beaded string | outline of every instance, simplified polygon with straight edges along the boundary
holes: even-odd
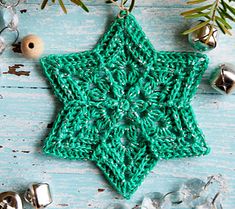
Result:
[[[19,20],[15,8],[19,5],[20,1],[21,0],[17,0],[15,3],[9,4],[8,5],[6,1],[0,0],[0,7],[2,7],[2,13],[4,21],[4,26],[0,31],[0,55],[4,52],[7,47],[17,42],[17,41],[19,37],[18,24]],[[5,38],[3,37],[3,33],[8,30],[13,33],[15,33],[15,38],[12,43],[8,43],[7,45]],[[11,17],[4,17],[4,15],[8,15]]]
[[[19,5],[20,1],[21,0],[16,1],[15,3],[8,5],[7,5],[5,1],[1,0],[0,1],[0,6],[7,8],[17,7]]]

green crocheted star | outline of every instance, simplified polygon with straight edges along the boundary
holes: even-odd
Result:
[[[90,51],[65,55],[51,55],[41,59],[41,63],[56,95],[63,104],[63,108],[59,114],[47,139],[46,139],[43,152],[64,158],[73,159],[85,159],[95,162],[115,189],[126,198],[130,198],[140,184],[159,159],[178,158],[203,155],[208,153],[209,149],[204,141],[204,137],[195,120],[190,103],[208,63],[208,56],[197,53],[157,52],[154,48],[134,18],[131,14],[123,18],[117,18],[96,47]]]

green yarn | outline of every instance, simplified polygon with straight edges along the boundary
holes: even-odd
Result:
[[[45,142],[44,149],[45,153],[68,159],[86,159],[94,162],[101,169],[108,180],[116,190],[126,198],[130,197],[136,190],[144,178],[155,165],[159,159],[179,158],[204,155],[208,153],[209,149],[204,141],[204,137],[196,122],[190,102],[195,93],[204,72],[208,64],[208,56],[197,53],[177,52],[157,52],[131,14],[123,18],[117,18],[99,43],[93,50],[84,52],[64,55],[51,55],[41,59],[42,66],[57,96],[63,104],[63,108],[59,114],[48,137]]]

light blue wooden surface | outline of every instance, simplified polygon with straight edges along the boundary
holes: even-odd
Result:
[[[45,156],[41,152],[42,142],[50,130],[47,126],[54,120],[60,107],[58,101],[52,94],[50,87],[42,73],[39,64],[35,61],[25,59],[11,50],[7,50],[0,58],[0,68],[1,72],[0,83],[0,191],[12,190],[23,192],[29,182],[48,182],[52,187],[54,202],[49,208],[81,209],[90,208],[104,209],[110,202],[121,202],[126,204],[131,208],[138,204],[144,194],[153,191],[168,192],[187,179],[193,177],[205,178],[210,175],[220,173],[227,179],[230,189],[224,204],[224,209],[235,209],[235,94],[227,97],[217,94],[208,84],[208,79],[212,69],[220,63],[229,62],[235,64],[235,37],[226,37],[221,34],[217,49],[208,53],[211,60],[210,66],[204,76],[201,84],[193,101],[193,105],[199,124],[206,136],[207,141],[210,145],[212,150],[208,156],[197,158],[165,161],[161,161],[149,175],[131,200],[127,201],[123,199],[112,190],[96,167],[88,162],[78,162],[63,160]],[[86,14],[78,8],[68,4],[69,15],[64,15],[58,7],[50,7],[43,11],[39,9],[39,0],[31,0],[20,5],[18,9],[27,9],[26,13],[20,13],[20,36],[22,37],[30,33],[36,34],[42,37],[45,43],[45,54],[56,53],[67,53],[92,49],[115,15],[115,9],[110,6],[106,6],[103,0],[94,0],[88,2],[90,13]],[[137,5],[133,13],[157,50],[175,50],[180,51],[191,50],[185,37],[180,36],[180,32],[190,24],[180,17],[179,13],[185,10],[184,0],[147,0],[145,1],[137,1]],[[30,71],[30,77],[2,74],[7,71],[9,67],[15,64],[23,64],[22,70]],[[106,189],[102,192],[98,192],[98,189]]]

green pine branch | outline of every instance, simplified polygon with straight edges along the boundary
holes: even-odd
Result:
[[[210,1],[210,3],[207,4],[203,6],[199,6],[196,8],[184,12],[180,14],[187,19],[192,19],[197,18],[204,19],[204,22],[200,22],[196,25],[183,33],[183,35],[186,35],[200,29],[205,26],[205,25],[210,24],[211,28],[210,35],[209,33],[208,39],[209,39],[213,32],[214,27],[215,28],[219,28],[223,33],[228,35],[232,35],[231,31],[232,27],[229,23],[228,21],[230,21],[235,22],[235,9],[232,5],[232,1],[234,2],[234,0],[214,0],[213,4],[210,0],[190,0],[186,3],[189,5],[197,5],[202,3],[206,3]]]
[[[203,3],[205,3],[206,5],[195,8],[182,13],[180,14],[183,16],[187,19],[194,19],[196,18],[205,19],[205,21],[199,23],[192,28],[191,28],[182,33],[186,35],[200,29],[206,25],[206,24],[210,24],[211,26],[211,35],[214,27],[218,27],[224,34],[232,35],[230,31],[232,27],[227,20],[235,22],[235,8],[233,7],[231,2],[234,2],[234,0],[214,0],[214,2],[206,4],[208,2],[211,2],[211,0],[188,0],[187,4],[190,5],[197,5]],[[41,5],[41,9],[44,9],[49,2],[49,1],[54,4],[54,3],[58,2],[64,13],[67,13],[67,10],[63,2],[63,0],[43,0]],[[83,0],[69,0],[76,5],[81,7],[84,11],[89,12],[89,10],[85,4],[84,5]],[[111,3],[113,2],[110,0],[106,0],[106,3]],[[122,0],[123,3],[126,4],[128,0]],[[117,1],[118,0],[114,0],[112,1]]]
[[[84,4],[82,0],[70,0],[70,2],[74,3],[76,5],[81,7],[84,11],[89,12],[89,10],[85,4]],[[58,0],[58,2],[60,6],[64,12],[65,13],[67,14],[67,10],[63,2],[63,0]],[[44,9],[49,2],[49,0],[43,0],[41,5],[41,9]],[[113,1],[117,2],[119,0],[112,0],[114,1],[108,0],[104,1],[107,3],[113,3]],[[122,0],[122,3],[125,5],[126,4],[128,0]],[[54,4],[55,2],[56,4],[56,0],[51,0],[50,2]]]
[[[86,5],[81,1],[83,0],[70,0],[70,2],[74,3],[76,5],[81,7],[84,11],[89,12],[89,10]],[[67,10],[63,2],[63,0],[58,0],[58,2],[60,6],[64,12],[65,13],[67,14]],[[43,0],[41,5],[41,9],[44,9],[49,2],[49,0]],[[51,0],[51,1],[53,4],[56,3],[56,0]]]

